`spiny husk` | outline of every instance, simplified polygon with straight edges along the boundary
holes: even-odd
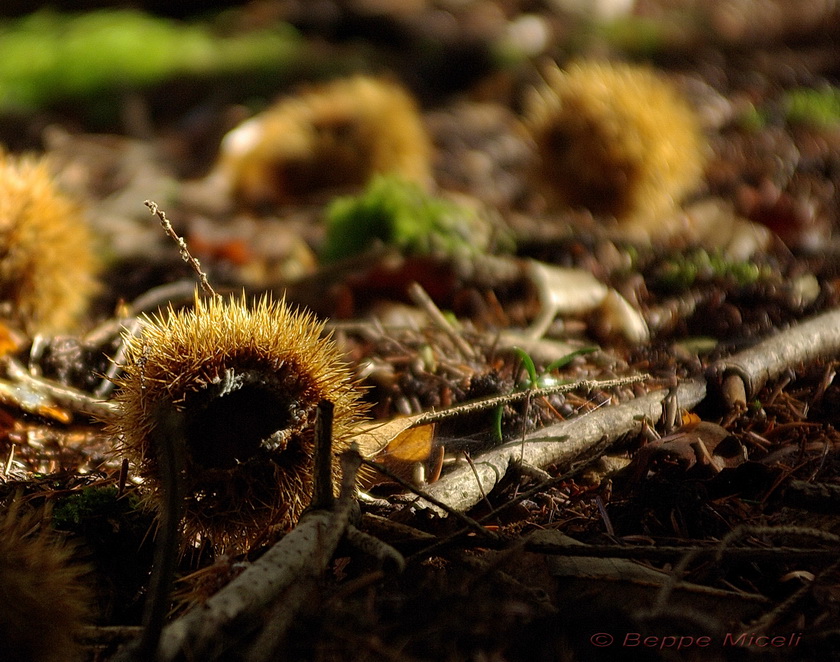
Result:
[[[71,662],[82,659],[83,652],[79,639],[82,629],[88,622],[93,601],[92,591],[84,582],[85,567],[73,561],[72,548],[42,524],[43,514],[35,511],[23,512],[16,499],[6,513],[0,516],[0,658],[6,662]]]
[[[53,333],[72,330],[86,309],[90,298],[97,288],[96,275],[98,264],[92,245],[92,236],[80,207],[58,189],[52,178],[46,161],[32,157],[14,157],[0,150],[0,266],[0,304],[9,309],[3,313],[29,333]]]
[[[285,203],[302,199],[323,189],[362,186],[376,173],[394,173],[425,186],[431,182],[431,143],[413,98],[403,87],[386,79],[357,75],[306,88],[296,95],[282,99],[277,104],[231,131],[223,141],[215,177],[222,180],[236,199],[245,204]]]
[[[292,310],[283,301],[273,302],[264,296],[250,308],[244,297],[197,299],[192,310],[170,311],[145,320],[139,337],[126,337],[127,351],[115,398],[121,413],[110,429],[122,439],[122,447],[137,467],[149,494],[148,503],[159,509],[163,477],[148,433],[158,424],[155,412],[174,410],[196,418],[206,414],[197,408],[195,395],[225,380],[227,374],[256,374],[273,384],[272,398],[283,388],[281,408],[289,409],[288,424],[281,447],[264,447],[250,451],[231,467],[203,465],[201,440],[187,447],[185,463],[185,523],[188,540],[197,535],[207,537],[218,550],[243,550],[271,526],[292,527],[311,496],[314,411],[321,400],[328,399],[334,404],[334,451],[343,450],[350,430],[364,412],[359,393],[334,341],[322,335],[324,325],[309,313]]]
[[[599,215],[612,215],[622,224],[650,231],[688,194],[698,188],[702,180],[708,149],[697,115],[671,83],[650,68],[618,63],[582,61],[570,64],[564,71],[553,65],[544,72],[545,84],[534,90],[526,104],[525,119],[539,153],[538,178],[547,199],[554,204],[585,208]]]

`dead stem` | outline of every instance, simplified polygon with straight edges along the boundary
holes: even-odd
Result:
[[[163,504],[157,530],[154,560],[144,612],[143,623],[144,629],[133,657],[138,661],[154,658],[170,604],[170,599],[181,539],[181,517],[184,491],[183,480],[184,457],[186,450],[185,424],[183,415],[160,406],[156,416],[158,423],[149,433],[157,454],[162,474],[165,478],[163,482]]]
[[[202,269],[200,263],[190,252],[184,239],[177,234],[171,224],[164,211],[160,209],[155,201],[147,200],[144,203],[149,209],[152,214],[158,217],[165,232],[177,243],[182,259],[192,267],[199,279],[200,284],[205,293],[213,297],[219,297],[208,281],[206,274]]]
[[[332,439],[334,404],[327,400],[322,400],[317,407],[314,429],[315,443],[313,463],[313,477],[312,498],[309,509],[314,510],[324,510],[332,508],[334,504],[332,465]]]
[[[409,287],[408,292],[413,301],[427,314],[434,324],[440,328],[454,343],[465,358],[475,358],[475,350],[460,334],[443,314],[423,288],[417,282],[413,282]]]
[[[743,629],[741,633],[752,634],[762,634],[766,633],[786,616],[791,615],[806,596],[810,594],[821,584],[825,584],[827,577],[832,577],[840,565],[840,559],[821,570],[811,582],[807,582],[774,608],[766,613],[753,624]]]
[[[415,494],[420,498],[432,504],[442,512],[450,515],[463,522],[465,526],[483,538],[496,538],[495,534],[490,531],[474,520],[461,512],[450,507],[446,504],[438,500],[428,492],[414,486],[386,468],[372,461],[363,459],[362,464],[384,475],[405,489]]]
[[[591,391],[614,388],[648,380],[650,375],[640,374],[612,379],[598,380],[580,380],[473,400],[438,411],[433,410],[361,426],[354,438],[366,456],[371,456],[385,448],[394,438],[411,428],[442,421],[506,405],[510,403],[557,393],[568,393],[574,391]]]

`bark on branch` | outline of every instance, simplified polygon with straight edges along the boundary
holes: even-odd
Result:
[[[720,384],[723,398],[729,406],[745,406],[747,401],[754,397],[766,382],[778,376],[788,369],[824,357],[836,356],[840,350],[840,309],[834,309],[791,327],[764,340],[746,350],[716,362],[710,368],[710,379]]]
[[[510,464],[517,461],[532,466],[543,467],[575,461],[604,440],[612,442],[627,433],[641,429],[642,419],[657,420],[661,415],[668,390],[663,389],[615,406],[606,406],[582,416],[541,429],[526,436],[525,441],[509,442],[473,459],[472,466],[459,467],[425,489],[428,493],[457,511],[467,510],[481,500],[483,494],[488,494],[505,474]],[[687,381],[675,388],[680,407],[691,408],[705,398],[705,382]],[[421,499],[419,505],[441,513],[440,509]]]

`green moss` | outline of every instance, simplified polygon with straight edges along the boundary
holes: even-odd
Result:
[[[90,580],[97,590],[97,608],[102,617],[120,623],[140,622],[143,597],[148,584],[154,549],[154,516],[149,510],[141,507],[139,497],[130,491],[121,495],[115,486],[90,486],[58,498],[53,508],[53,524],[56,529],[68,533],[79,545],[92,570]]]
[[[683,292],[698,283],[718,280],[730,280],[738,286],[746,286],[771,276],[770,270],[748,261],[733,261],[718,252],[709,253],[701,248],[683,255],[679,255],[667,260],[656,269],[653,280],[654,286],[672,292]]]
[[[93,519],[108,518],[123,514],[134,509],[137,505],[135,499],[119,499],[117,487],[88,487],[81,490],[59,500],[53,508],[53,524],[59,530],[76,531],[80,526]]]
[[[326,213],[327,235],[320,255],[324,262],[331,262],[362,253],[378,241],[398,248],[405,253],[417,255],[471,253],[487,250],[491,240],[492,231],[475,211],[427,193],[419,186],[394,175],[380,175],[373,178],[361,195],[336,198],[329,206]]]
[[[787,121],[792,124],[802,124],[820,127],[827,127],[840,124],[840,88],[833,86],[828,86],[821,89],[797,88],[787,91],[784,97],[784,102]]]
[[[300,39],[291,27],[286,25],[236,36],[218,37],[208,25],[185,23],[151,16],[133,10],[103,10],[82,14],[60,14],[49,11],[41,11],[21,19],[0,25],[0,110],[23,110],[43,107],[64,99],[85,98],[119,89],[140,88],[180,75],[219,75],[261,67],[279,70],[300,52]]]

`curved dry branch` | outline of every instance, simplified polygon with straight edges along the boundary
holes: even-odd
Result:
[[[840,309],[834,309],[787,329],[760,342],[751,348],[719,361],[710,366],[710,376],[721,385],[723,398],[729,406],[745,406],[747,401],[755,396],[767,381],[781,375],[786,369],[824,357],[835,355],[840,351]]]
[[[188,659],[212,660],[217,659],[261,623],[260,612],[290,593],[299,598],[303,598],[294,588],[303,578],[317,578],[327,566],[338,544],[347,529],[354,502],[355,478],[358,463],[350,459],[351,467],[343,456],[342,465],[345,473],[341,493],[334,512],[318,510],[306,514],[295,528],[241,574],[204,603],[169,625],[163,630],[158,649],[157,661],[162,662],[180,659],[186,654]]]
[[[510,464],[517,461],[531,466],[544,467],[556,464],[573,462],[606,439],[611,442],[627,433],[640,429],[643,419],[656,420],[661,416],[668,390],[664,388],[616,406],[607,406],[582,416],[541,429],[526,436],[524,441],[509,442],[475,458],[471,466],[460,467],[426,488],[427,493],[456,510],[466,510],[480,501],[483,494],[487,494],[505,474]],[[675,388],[680,407],[691,408],[705,398],[706,384],[700,381],[687,381]],[[419,505],[441,512],[434,505],[421,499]]]

